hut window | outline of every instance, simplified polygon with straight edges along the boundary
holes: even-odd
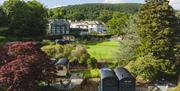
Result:
[[[57,69],[58,70],[63,70],[63,67],[62,66],[58,66]]]

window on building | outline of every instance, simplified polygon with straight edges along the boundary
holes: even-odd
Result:
[[[65,26],[61,26],[61,33],[64,34],[65,30]]]
[[[55,33],[56,31],[55,25],[54,27],[52,24],[51,29],[51,33]]]
[[[56,33],[59,34],[60,34],[61,28],[60,30],[60,26],[56,26]]]

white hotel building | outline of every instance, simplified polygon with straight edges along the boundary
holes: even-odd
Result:
[[[105,31],[105,25],[97,21],[81,21],[79,22],[70,22],[70,28],[74,28],[87,29],[88,31],[88,33],[94,32],[99,33],[104,33]]]

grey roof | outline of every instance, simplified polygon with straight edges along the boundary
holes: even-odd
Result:
[[[59,61],[57,61],[55,65],[68,65],[69,62],[67,58],[63,58],[59,59]]]
[[[49,20],[50,24],[59,25],[70,25],[69,22],[64,19],[51,19],[53,20]]]
[[[117,78],[114,73],[113,70],[112,70],[108,68],[103,68],[100,70],[101,80],[108,78]]]
[[[98,21],[81,21],[77,22],[71,22],[71,24],[76,24],[80,26],[84,26],[93,25],[104,25],[104,24]]]
[[[130,78],[134,79],[134,77],[132,75],[127,69],[123,68],[118,68],[114,69],[114,71],[119,80],[121,80],[125,78]]]

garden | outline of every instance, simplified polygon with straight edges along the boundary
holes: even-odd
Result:
[[[99,69],[105,67],[109,68],[124,67],[130,71],[136,79],[137,87],[142,85],[148,88],[148,86],[153,84],[155,86],[157,84],[161,86],[169,86],[169,82],[178,87],[172,89],[172,91],[179,91],[178,81],[180,73],[180,50],[179,31],[180,19],[175,14],[174,10],[166,0],[159,2],[159,0],[147,0],[150,1],[142,5],[138,13],[133,15],[120,12],[108,12],[108,21],[106,17],[101,16],[107,26],[107,33],[110,35],[122,36],[122,39],[118,41],[113,41],[110,37],[104,38],[101,35],[99,39],[97,34],[80,36],[72,43],[60,44],[54,40],[57,39],[62,39],[62,35],[54,36],[50,37],[45,35],[47,22],[48,13],[53,14],[40,3],[35,0],[26,2],[22,0],[7,0],[0,8],[0,32],[0,90],[5,91],[45,91],[51,89],[48,91],[56,91],[56,89],[50,87],[50,84],[54,83],[57,77],[61,78],[57,73],[58,69],[65,69],[62,67],[56,67],[55,63],[56,63],[62,58],[67,58],[69,63],[66,67],[70,69],[67,70],[73,73],[79,73],[83,74],[82,80],[83,78],[82,84],[69,91],[97,91],[99,83]],[[65,74],[68,76],[62,78],[63,79],[69,79],[69,74]],[[54,17],[49,17],[50,19]],[[8,27],[7,29],[3,27]],[[61,83],[61,81],[57,80]]]

